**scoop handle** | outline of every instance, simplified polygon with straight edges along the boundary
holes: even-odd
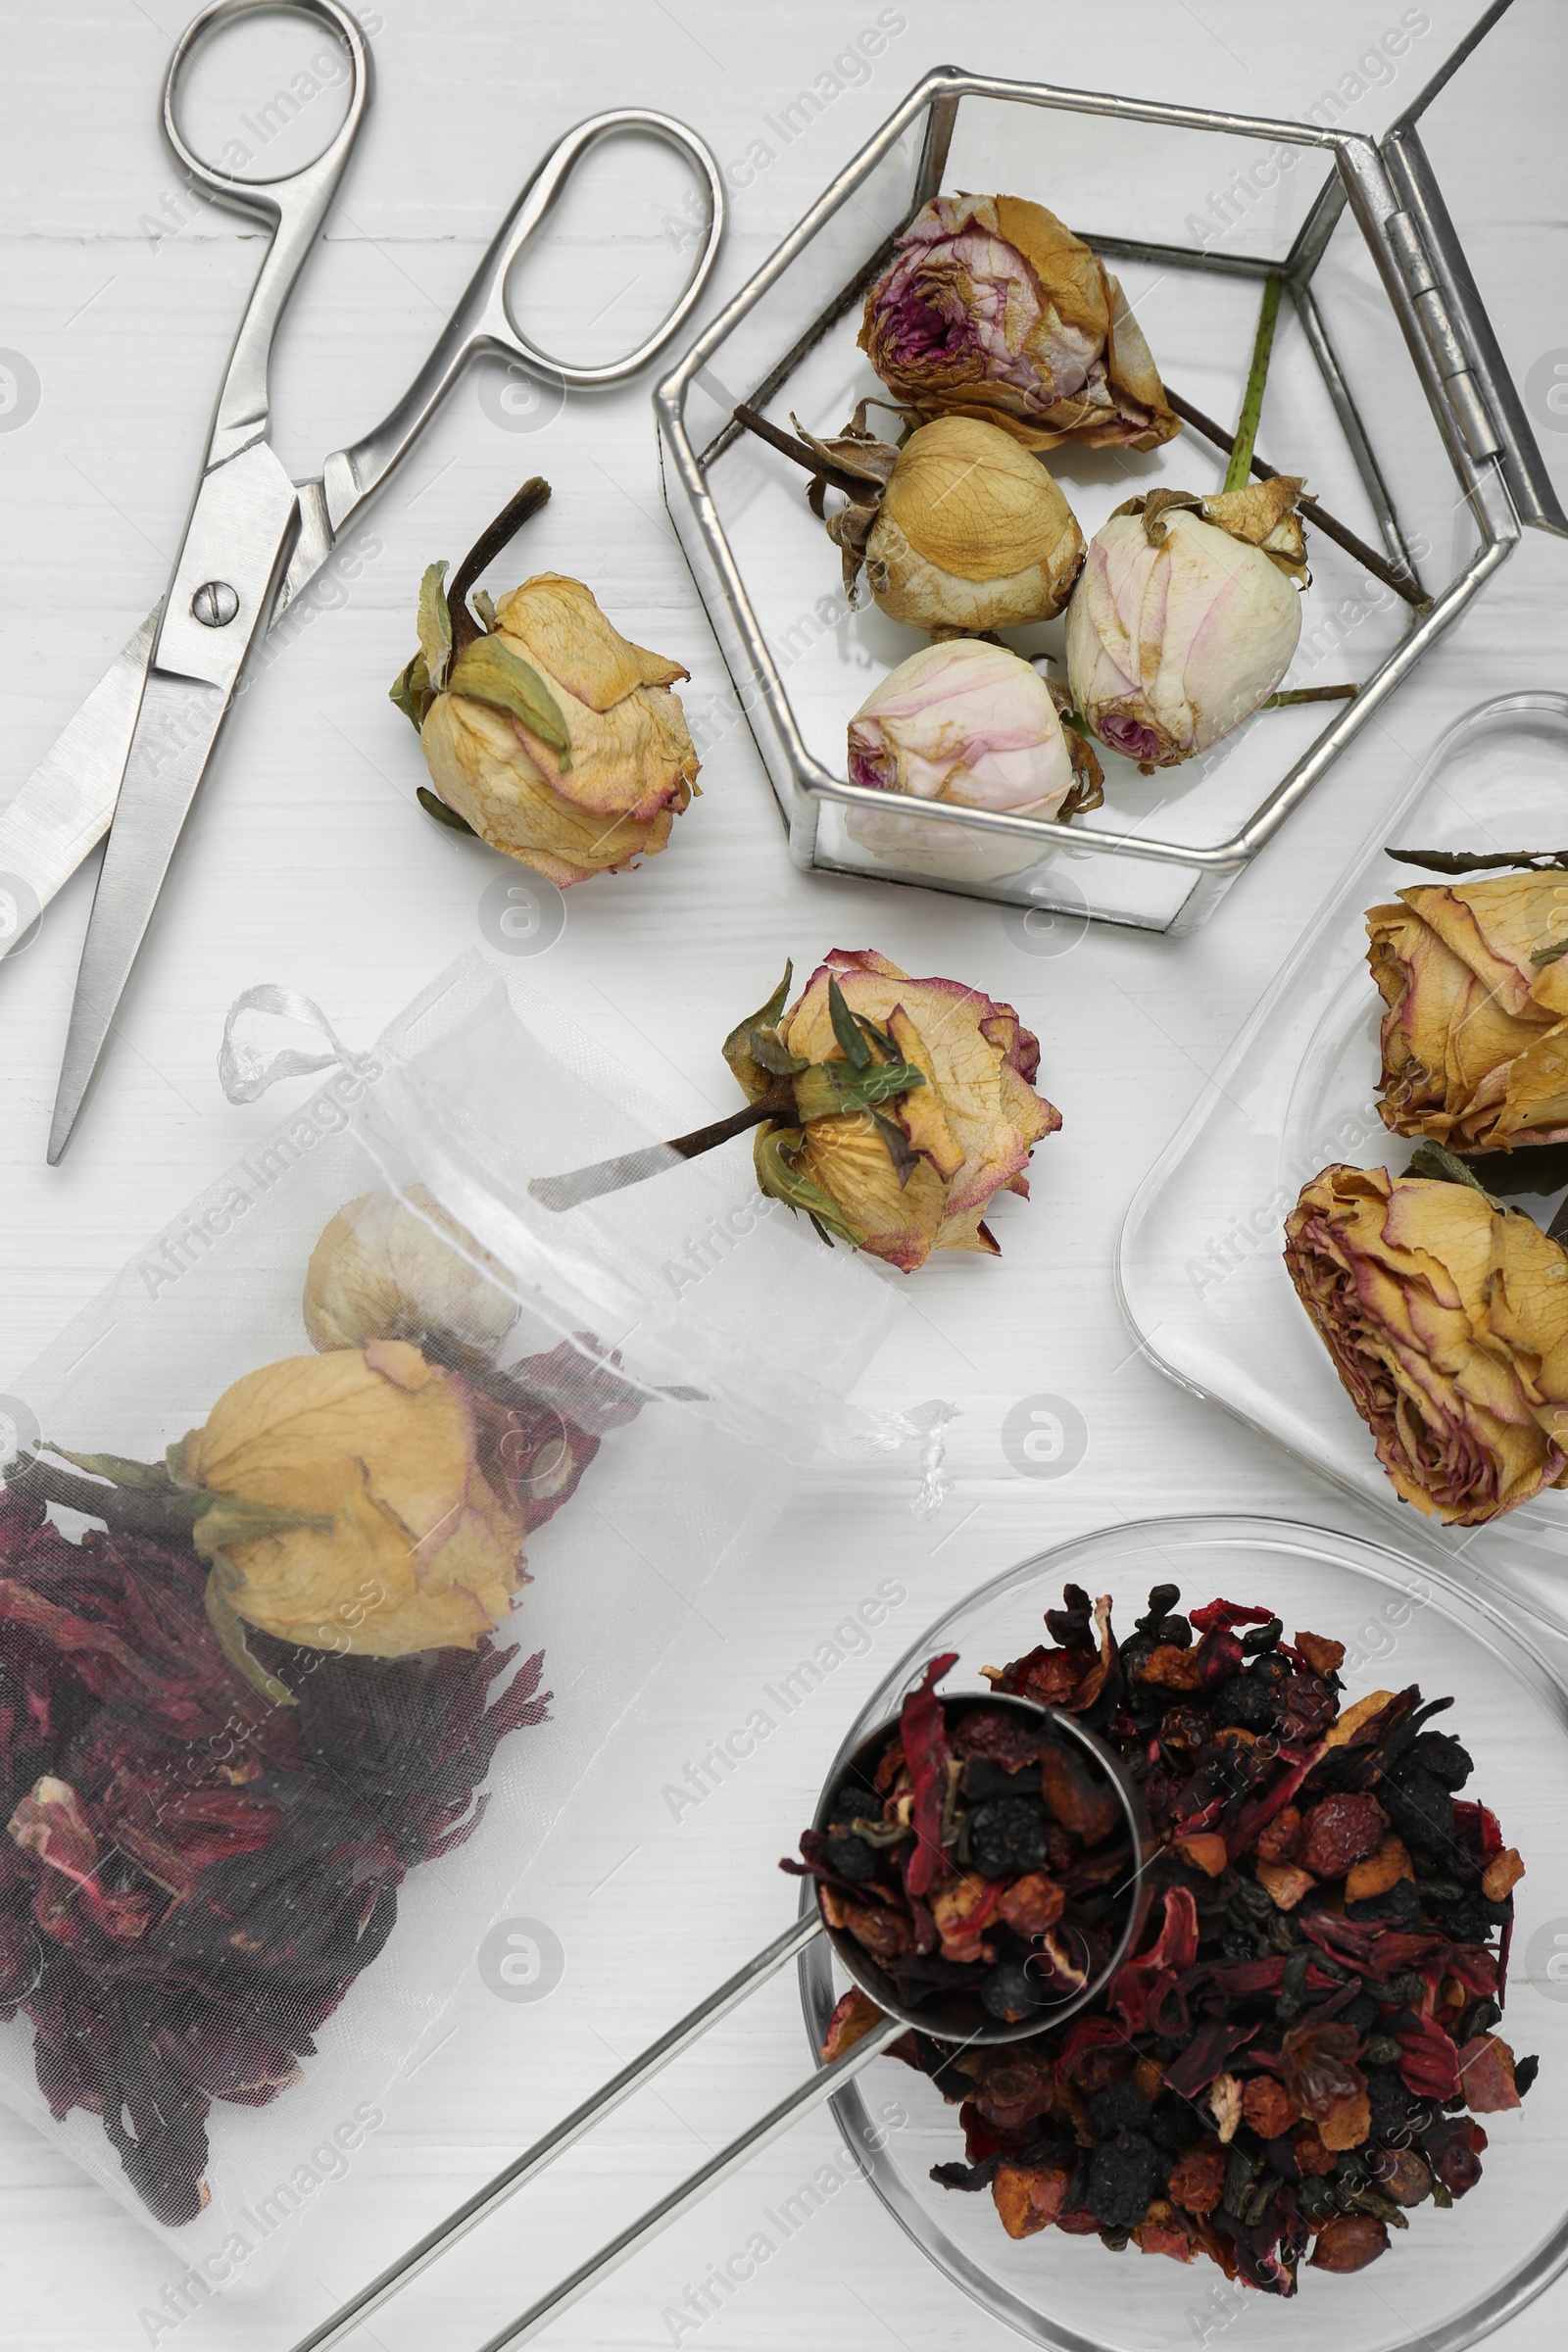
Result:
[[[822,1929],[821,1913],[814,1907],[751,1959],[610,2081],[481,2187],[293,2347],[293,2352],[325,2352],[567,2150],[574,2143],[803,1951]],[[630,2246],[610,2261],[610,2248],[586,2268],[593,2276],[565,2282],[573,2302],[601,2273],[632,2251]],[[551,2312],[562,2307],[563,2287],[550,2301]],[[836,2072],[831,2068],[806,2087],[812,2088]],[[905,2030],[895,2020],[887,2038]]]

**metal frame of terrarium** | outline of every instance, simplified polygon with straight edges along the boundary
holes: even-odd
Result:
[[[789,830],[791,855],[799,866],[867,876],[867,868],[820,855],[819,826],[824,804],[884,811],[903,803],[925,823],[950,823],[977,833],[1152,862],[1190,872],[1191,889],[1167,922],[1087,908],[1089,915],[1179,935],[1195,929],[1508,556],[1526,524],[1568,535],[1568,528],[1415,126],[1419,116],[1510,3],[1495,0],[1380,142],[1328,127],[935,70],[921,80],[655,392],[666,502]],[[1080,232],[1102,256],[1259,280],[1281,273],[1395,566],[1421,587],[1375,453],[1314,299],[1311,279],[1348,204],[1371,253],[1480,536],[1480,547],[1443,591],[1413,613],[1406,633],[1229,840],[1205,846],[942,803],[852,784],[810,755],[708,485],[708,469],[742,431],[730,421],[701,450],[687,431],[687,394],[739,324],[897,145],[924,118],[912,196],[903,220],[744,400],[762,409],[889,261],[896,236],[942,186],[958,107],[968,97],[1319,148],[1336,164],[1282,260]],[[883,877],[997,901],[1003,893],[964,879],[889,872]],[[1049,880],[1031,890],[1029,904],[1082,914],[1049,896]]]

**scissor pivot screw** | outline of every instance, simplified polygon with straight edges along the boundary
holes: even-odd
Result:
[[[190,609],[197,621],[210,628],[221,628],[232,622],[239,611],[240,598],[232,585],[224,581],[215,580],[204,584],[194,593]]]

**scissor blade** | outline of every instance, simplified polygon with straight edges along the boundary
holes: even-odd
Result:
[[[188,813],[223,719],[229,699],[221,689],[154,669],[149,671],[89,921],[46,1155],[56,1165],[68,1144],[95,1073]]]
[[[0,809],[0,887],[15,904],[16,920],[0,928],[1,959],[108,830],[131,742],[162,607],[151,613],[12,800]]]

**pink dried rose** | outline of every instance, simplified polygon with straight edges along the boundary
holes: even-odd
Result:
[[[1000,1253],[983,1216],[999,1190],[1029,1197],[1025,1168],[1034,1146],[1060,1126],[1060,1113],[1033,1090],[1040,1046],[1011,1007],[960,983],[941,978],[915,980],[874,951],[834,951],[786,1011],[786,989],[727,1039],[724,1055],[752,1102],[760,1103],[787,1083],[794,1104],[759,1128],[754,1161],[761,1191],[808,1213],[818,1225],[908,1273],[936,1250],[951,1249]],[[794,1065],[787,1082],[772,1073]]]
[[[1371,1430],[1381,1464],[1402,1499],[1445,1522],[1478,1526],[1568,1479],[1568,1254],[1530,1219],[1464,1184],[1401,1177],[1341,1165],[1329,1167],[1307,1185],[1286,1222],[1286,1268],[1354,1405]]]
[[[973,416],[1003,427],[1028,448],[1042,451],[1072,439],[1093,447],[1154,448],[1180,430],[1150,353],[1117,283],[1092,250],[1044,206],[1010,196],[959,195],[933,199],[899,240],[895,259],[867,291],[860,343],[886,386],[924,421],[941,415]]]
[[[1256,710],[1279,686],[1296,652],[1300,626],[1299,583],[1306,577],[1304,545],[1295,506],[1303,484],[1295,477],[1276,476],[1236,492],[1203,497],[1158,490],[1120,507],[1094,537],[1068,610],[1066,639],[1068,677],[1076,707],[1102,743],[1148,768],[1173,765],[1203,752]]]
[[[1085,739],[1062,727],[1057,694],[1030,663],[1008,649],[970,638],[933,645],[899,664],[872,692],[849,724],[849,770],[853,783],[912,798],[1059,820],[1101,803],[1100,765]],[[849,835],[862,846],[915,871],[979,880],[1001,877],[1039,861],[1042,845],[903,814],[855,808],[846,819]]]

